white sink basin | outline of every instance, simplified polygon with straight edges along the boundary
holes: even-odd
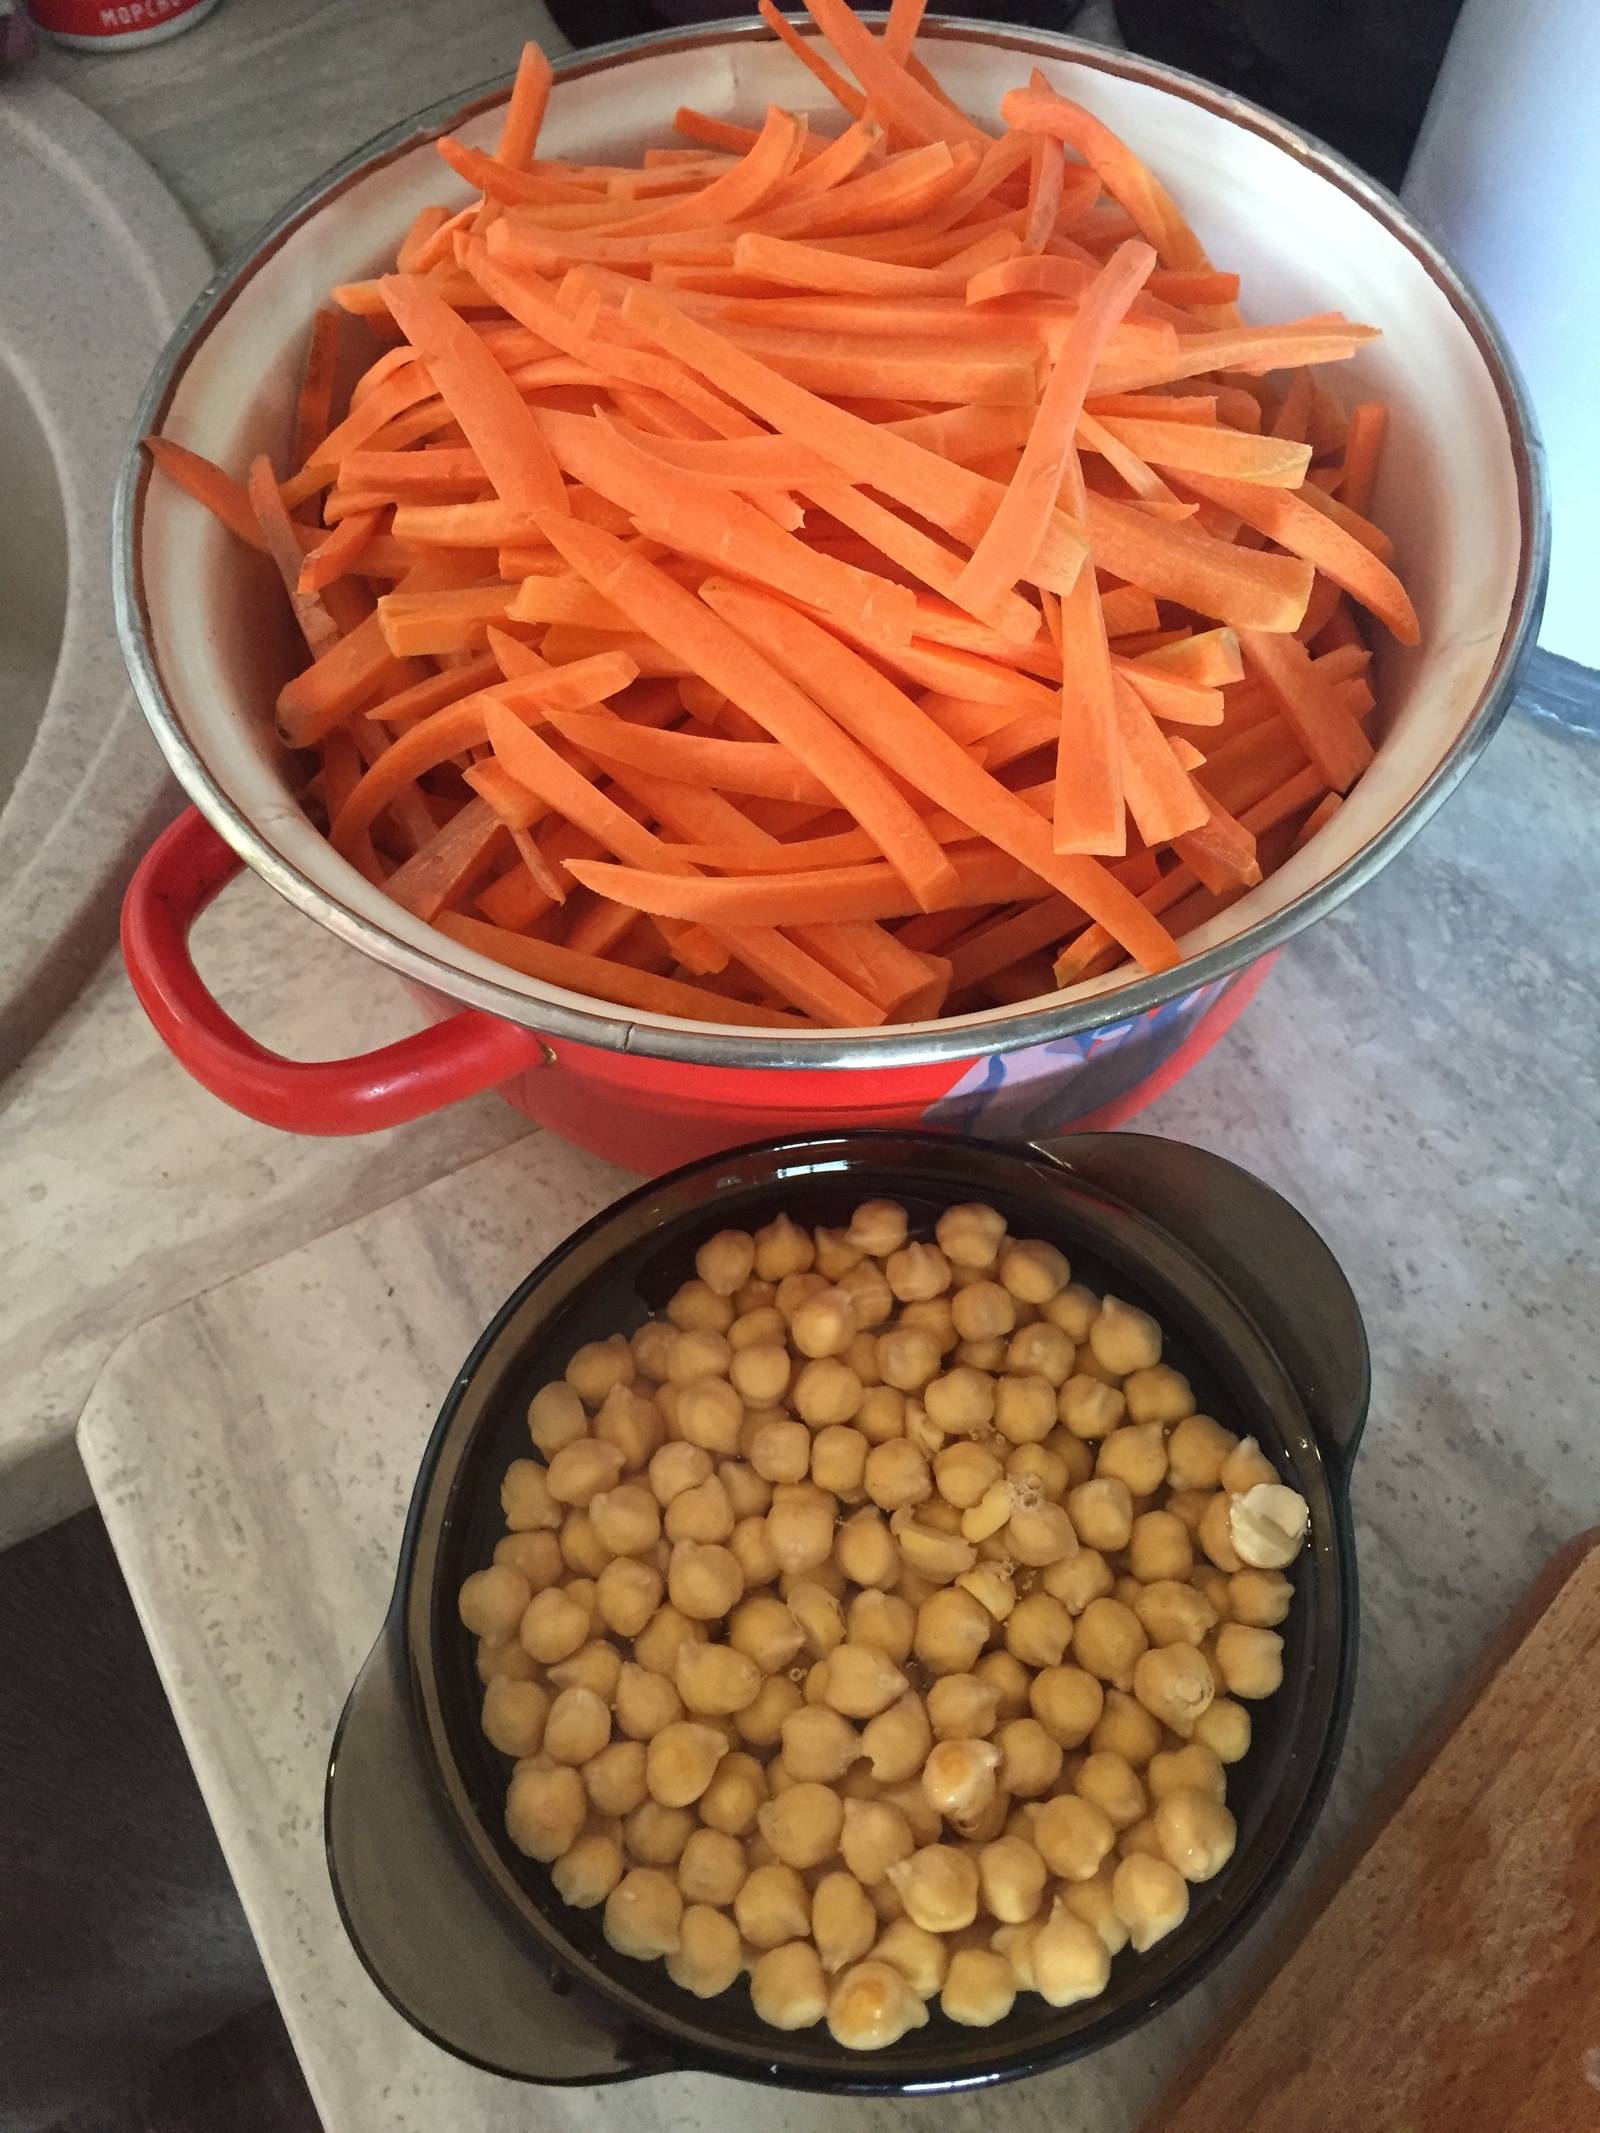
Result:
[[[109,570],[109,504],[141,389],[161,347],[210,272],[208,255],[185,216],[141,158],[77,99],[36,75],[0,82],[0,1075],[10,1069],[78,989],[114,938],[122,886],[145,846],[178,799],[133,702],[113,633]]]

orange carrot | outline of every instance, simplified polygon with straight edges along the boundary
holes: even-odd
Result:
[[[267,543],[246,489],[209,460],[168,438],[150,434],[141,441],[157,466],[247,544],[261,552],[267,552]]]
[[[1009,91],[1001,100],[1001,116],[1017,130],[1047,133],[1075,149],[1096,171],[1106,189],[1132,217],[1141,235],[1158,253],[1162,266],[1185,271],[1209,271],[1210,262],[1170,195],[1122,141],[1089,112],[1049,88],[1037,71],[1029,88]]]
[[[294,525],[288,517],[269,461],[262,455],[252,463],[246,491],[267,550],[278,568],[305,641],[315,659],[336,645],[343,633],[318,592],[301,589],[299,582],[304,553]]]
[[[515,170],[526,171],[532,163],[554,79],[549,60],[537,42],[529,40],[522,49],[496,155],[497,161]]]
[[[1137,661],[1117,658],[1115,667],[1152,715],[1176,724],[1210,726],[1221,725],[1224,717],[1224,702],[1220,690],[1200,687],[1174,676],[1143,666]]]
[[[780,13],[771,0],[758,0],[758,12],[769,27],[853,119],[861,120],[866,110],[866,98],[836,71],[816,48],[815,41],[805,37]]]
[[[882,34],[885,51],[898,63],[905,65],[911,57],[913,45],[926,9],[926,0],[891,0],[889,15]]]
[[[704,784],[725,792],[757,794],[780,799],[832,803],[833,793],[786,748],[772,742],[755,743],[712,739],[684,733],[662,732],[575,714],[563,714],[552,720],[559,730],[599,761],[633,767],[680,782]]]
[[[742,160],[696,193],[672,200],[657,209],[615,223],[616,235],[637,238],[672,231],[715,227],[732,223],[757,211],[795,169],[805,144],[807,128],[805,117],[770,106],[760,137]]]
[[[565,492],[553,457],[534,418],[507,376],[471,328],[414,277],[384,276],[382,286],[390,309],[408,340],[428,362],[429,371],[502,500],[522,510],[564,511]]]
[[[483,646],[488,625],[505,617],[515,595],[513,588],[502,585],[415,592],[397,590],[381,597],[378,603],[379,625],[390,651],[398,657],[463,651]]]
[[[1235,431],[1161,419],[1142,420],[1115,415],[1103,419],[1106,430],[1153,465],[1180,470],[1188,469],[1287,488],[1299,487],[1311,459],[1311,448],[1303,443],[1281,442],[1275,437],[1251,437]]]
[[[1149,517],[1138,508],[1092,492],[1087,496],[1087,518],[1095,563],[1120,578],[1140,584],[1161,599],[1171,600],[1237,629],[1292,631],[1303,617],[1313,577],[1311,564],[1298,558],[1236,549],[1203,533],[1189,523],[1166,524]],[[1237,482],[1228,489],[1274,499],[1283,494]],[[1185,477],[1185,486],[1214,485],[1210,477]]]
[[[981,148],[987,145],[987,136],[910,77],[901,59],[877,40],[843,0],[806,0],[808,12],[870,99],[876,116],[909,141],[971,143]]]
[[[1219,894],[1231,888],[1252,886],[1263,878],[1256,850],[1256,839],[1251,829],[1229,814],[1196,777],[1191,782],[1209,811],[1205,823],[1172,841],[1175,852],[1209,890]]]
[[[935,908],[951,880],[948,861],[912,810],[871,759],[752,646],[651,563],[596,529],[551,519],[545,528],[551,540],[596,588],[764,726],[844,804],[914,889],[925,908]]]
[[[440,930],[463,947],[538,980],[573,992],[672,1019],[762,1027],[804,1027],[800,1018],[676,980],[647,973],[608,959],[586,955],[456,913],[442,912],[434,921]]]
[[[1142,586],[1124,585],[1102,593],[1099,597],[1107,638],[1115,638],[1139,632],[1157,631],[1160,626],[1160,617],[1154,598]]]
[[[1159,845],[1200,827],[1207,820],[1207,806],[1177,762],[1163,734],[1120,672],[1113,674],[1113,691],[1127,808],[1147,845]]]
[[[460,809],[384,883],[384,893],[414,915],[429,922],[487,871],[507,834],[489,803],[478,798]]]
[[[355,513],[345,519],[314,548],[306,552],[300,564],[295,590],[302,593],[317,593],[346,573],[373,535],[382,515],[378,509]]]
[[[1229,629],[1219,628],[1148,650],[1129,663],[1144,672],[1166,676],[1203,689],[1217,689],[1236,683],[1245,678],[1238,636]]]
[[[321,308],[314,315],[303,378],[297,402],[292,449],[294,463],[299,467],[310,461],[332,426],[332,408],[342,336],[342,316],[337,309]]]
[[[1383,402],[1363,402],[1351,411],[1342,470],[1337,493],[1340,501],[1355,513],[1366,516],[1387,426],[1388,408]]]
[[[1420,641],[1420,629],[1410,599],[1394,574],[1352,536],[1292,493],[1190,472],[1182,477],[1184,485],[1223,507],[1298,556],[1303,557],[1383,620],[1401,644],[1414,645]]]
[[[1074,433],[1088,383],[1104,341],[1155,262],[1150,247],[1131,244],[1120,248],[1084,297],[1076,320],[1063,342],[1018,470],[963,571],[957,595],[959,603],[981,613],[1019,579],[1033,575],[1036,556],[1052,517],[1066,459],[1074,448]]]
[[[1329,786],[1344,793],[1372,760],[1374,748],[1356,721],[1334,696],[1333,685],[1318,673],[1316,666],[1297,639],[1249,632],[1240,636],[1246,661],[1267,686],[1300,743]]]

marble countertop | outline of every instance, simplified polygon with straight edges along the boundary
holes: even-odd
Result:
[[[1352,1277],[1373,1341],[1375,1400],[1353,1487],[1363,1599],[1360,1668],[1352,1729],[1327,1810],[1281,1907],[1337,1839],[1550,1553],[1600,1516],[1600,1340],[1593,1300],[1600,1291],[1600,939],[1587,923],[1600,864],[1600,749],[1514,716],[1451,806],[1365,892],[1290,948],[1247,1018],[1140,1126],[1212,1146],[1278,1186],[1319,1226]],[[998,2106],[980,2098],[867,2103],[748,2090],[685,2074],[618,2091],[529,2091],[466,2068],[410,2032],[368,1983],[338,1925],[321,1853],[321,1794],[329,1743],[346,1690],[381,1621],[415,1467],[439,1401],[485,1318],[542,1253],[627,1181],[543,1135],[530,1135],[171,1309],[121,1344],[81,1421],[80,1446],[273,1982],[330,2133],[502,2133],[519,2126],[677,2133],[733,2111],[760,2133],[872,2126],[884,2133],[972,2133]],[[1271,1914],[1238,1954],[1180,2007],[1100,2056],[1009,2090],[1002,2107],[1025,2133],[1126,2133],[1211,2021],[1274,1925]]]

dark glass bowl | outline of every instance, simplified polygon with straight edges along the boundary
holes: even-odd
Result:
[[[1082,1135],[1021,1147],[918,1134],[857,1131],[760,1144],[697,1164],[640,1189],[577,1232],[515,1291],[482,1338],[447,1397],[416,1482],[389,1617],[342,1716],[327,1785],[327,1853],[343,1920],[368,1970],[396,2008],[445,2049],[503,2074],[544,2083],[590,2083],[673,2069],[709,2071],[794,2087],[857,2093],[928,2093],[1038,2073],[1120,2037],[1191,1988],[1254,1918],[1302,1846],[1331,1777],[1353,1690],[1357,1590],[1347,1482],[1368,1399],[1367,1347],[1354,1297],[1326,1246],[1287,1203],[1235,1166],[1185,1145],[1136,1134]],[[548,1871],[509,1844],[502,1815],[510,1765],[480,1734],[474,1648],[454,1605],[463,1578],[487,1562],[502,1528],[498,1485],[511,1458],[529,1455],[526,1403],[584,1341],[634,1327],[666,1303],[705,1237],[726,1226],[754,1228],[785,1208],[801,1222],[842,1225],[862,1198],[895,1197],[924,1225],[957,1200],[995,1204],[1016,1234],[1046,1237],[1066,1251],[1077,1277],[1145,1306],[1165,1328],[1167,1357],[1192,1380],[1201,1407],[1260,1443],[1310,1505],[1311,1541],[1297,1564],[1280,1693],[1255,1708],[1252,1752],[1228,1776],[1239,1846],[1223,1873],[1193,1890],[1187,1922],[1148,1954],[1118,1956],[1103,1996],[1059,2011],[1027,1993],[1000,2025],[974,2031],[931,2011],[928,2025],[880,2053],[845,2052],[824,2027],[783,2034],[757,2021],[744,1983],[709,2001],[674,1987],[661,1966],[618,1957],[603,1940],[600,1912],[570,1909],[555,1896]]]

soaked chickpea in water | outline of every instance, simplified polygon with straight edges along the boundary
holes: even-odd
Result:
[[[1194,1386],[1162,1356],[1162,1327],[1135,1302],[1094,1292],[1048,1239],[1012,1236],[995,1208],[952,1205],[927,1224],[879,1200],[805,1227],[789,1215],[707,1236],[663,1312],[628,1335],[588,1342],[529,1401],[530,1457],[508,1463],[500,1495],[507,1529],[458,1592],[459,1618],[475,1642],[484,1737],[512,1762],[505,1827],[520,1850],[550,1865],[557,1897],[601,1914],[608,1942],[705,2000],[729,1990],[747,1967],[758,2018],[781,2028],[826,2023],[847,2049],[880,2050],[940,2011],[965,2027],[1002,2022],[1020,1992],[1066,2007],[1103,1991],[1112,1960],[1134,1961],[1187,1916],[1188,1886],[1225,1870],[1235,1839],[1227,1773],[1250,1750],[1249,1700],[1276,1691],[1308,1510],[1256,1443],[1198,1411]]]

